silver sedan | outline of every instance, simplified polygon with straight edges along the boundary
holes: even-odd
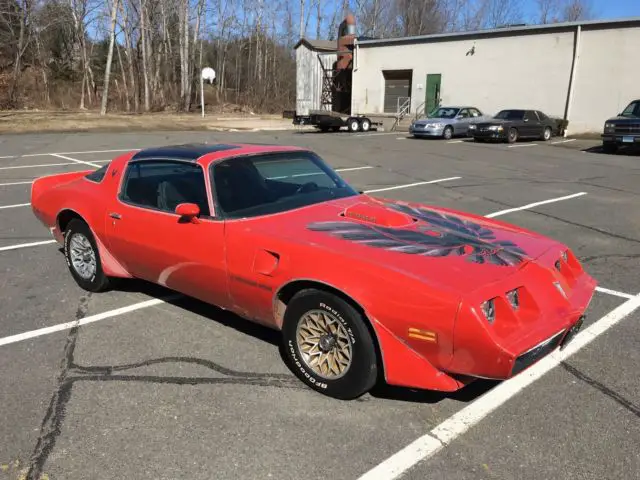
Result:
[[[486,120],[492,117],[482,113],[478,108],[469,106],[454,106],[452,107],[439,107],[426,118],[420,119],[413,122],[409,129],[409,133],[416,137],[435,137],[449,139],[457,135],[468,136],[468,129],[470,124]]]

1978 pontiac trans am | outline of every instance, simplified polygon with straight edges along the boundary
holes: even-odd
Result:
[[[288,367],[309,387],[334,398],[351,399],[368,392],[378,380],[410,388],[454,392],[477,378],[509,379],[557,348],[562,348],[580,326],[596,285],[566,245],[503,222],[444,208],[373,198],[353,189],[315,153],[301,148],[239,144],[204,144],[145,149],[122,154],[98,170],[46,176],[33,182],[31,197],[33,212],[62,245],[71,275],[82,288],[95,293],[109,288],[117,278],[136,278],[159,284],[280,331]]]

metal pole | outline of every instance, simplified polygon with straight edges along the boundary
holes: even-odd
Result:
[[[202,74],[200,75],[201,85],[201,104],[202,118],[206,117],[205,116],[204,103],[204,78]]]

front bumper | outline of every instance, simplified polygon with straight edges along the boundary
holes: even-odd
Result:
[[[468,134],[474,138],[489,140],[507,140],[507,135],[506,130],[499,131],[493,130],[486,130],[470,129]]]
[[[483,378],[503,380],[518,374],[573,338],[582,325],[587,310],[595,293],[596,281],[585,272],[573,254],[569,253],[567,262],[561,262],[559,271],[554,265],[560,253],[555,248],[521,268],[518,272],[507,279],[472,293],[463,301],[454,329],[454,340],[455,346],[452,361],[445,369],[448,373]],[[488,298],[494,298],[495,318],[493,322],[488,321],[479,307]],[[519,307],[515,310],[506,297],[506,293],[516,288],[520,291]]]
[[[601,134],[602,143],[614,143],[620,146],[631,145],[640,146],[640,135],[634,134],[625,134],[611,133]]]
[[[417,137],[442,137],[444,128],[420,128],[411,126],[409,129],[409,133]]]

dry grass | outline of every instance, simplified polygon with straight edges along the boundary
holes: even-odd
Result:
[[[292,119],[285,119],[280,115],[268,115],[208,114],[203,119],[199,113],[185,114],[170,113],[128,114],[109,114],[101,117],[98,112],[23,111],[0,111],[0,133],[85,132],[103,131],[108,132],[131,131],[164,131],[209,130],[214,131],[253,130],[280,130],[293,128]]]

